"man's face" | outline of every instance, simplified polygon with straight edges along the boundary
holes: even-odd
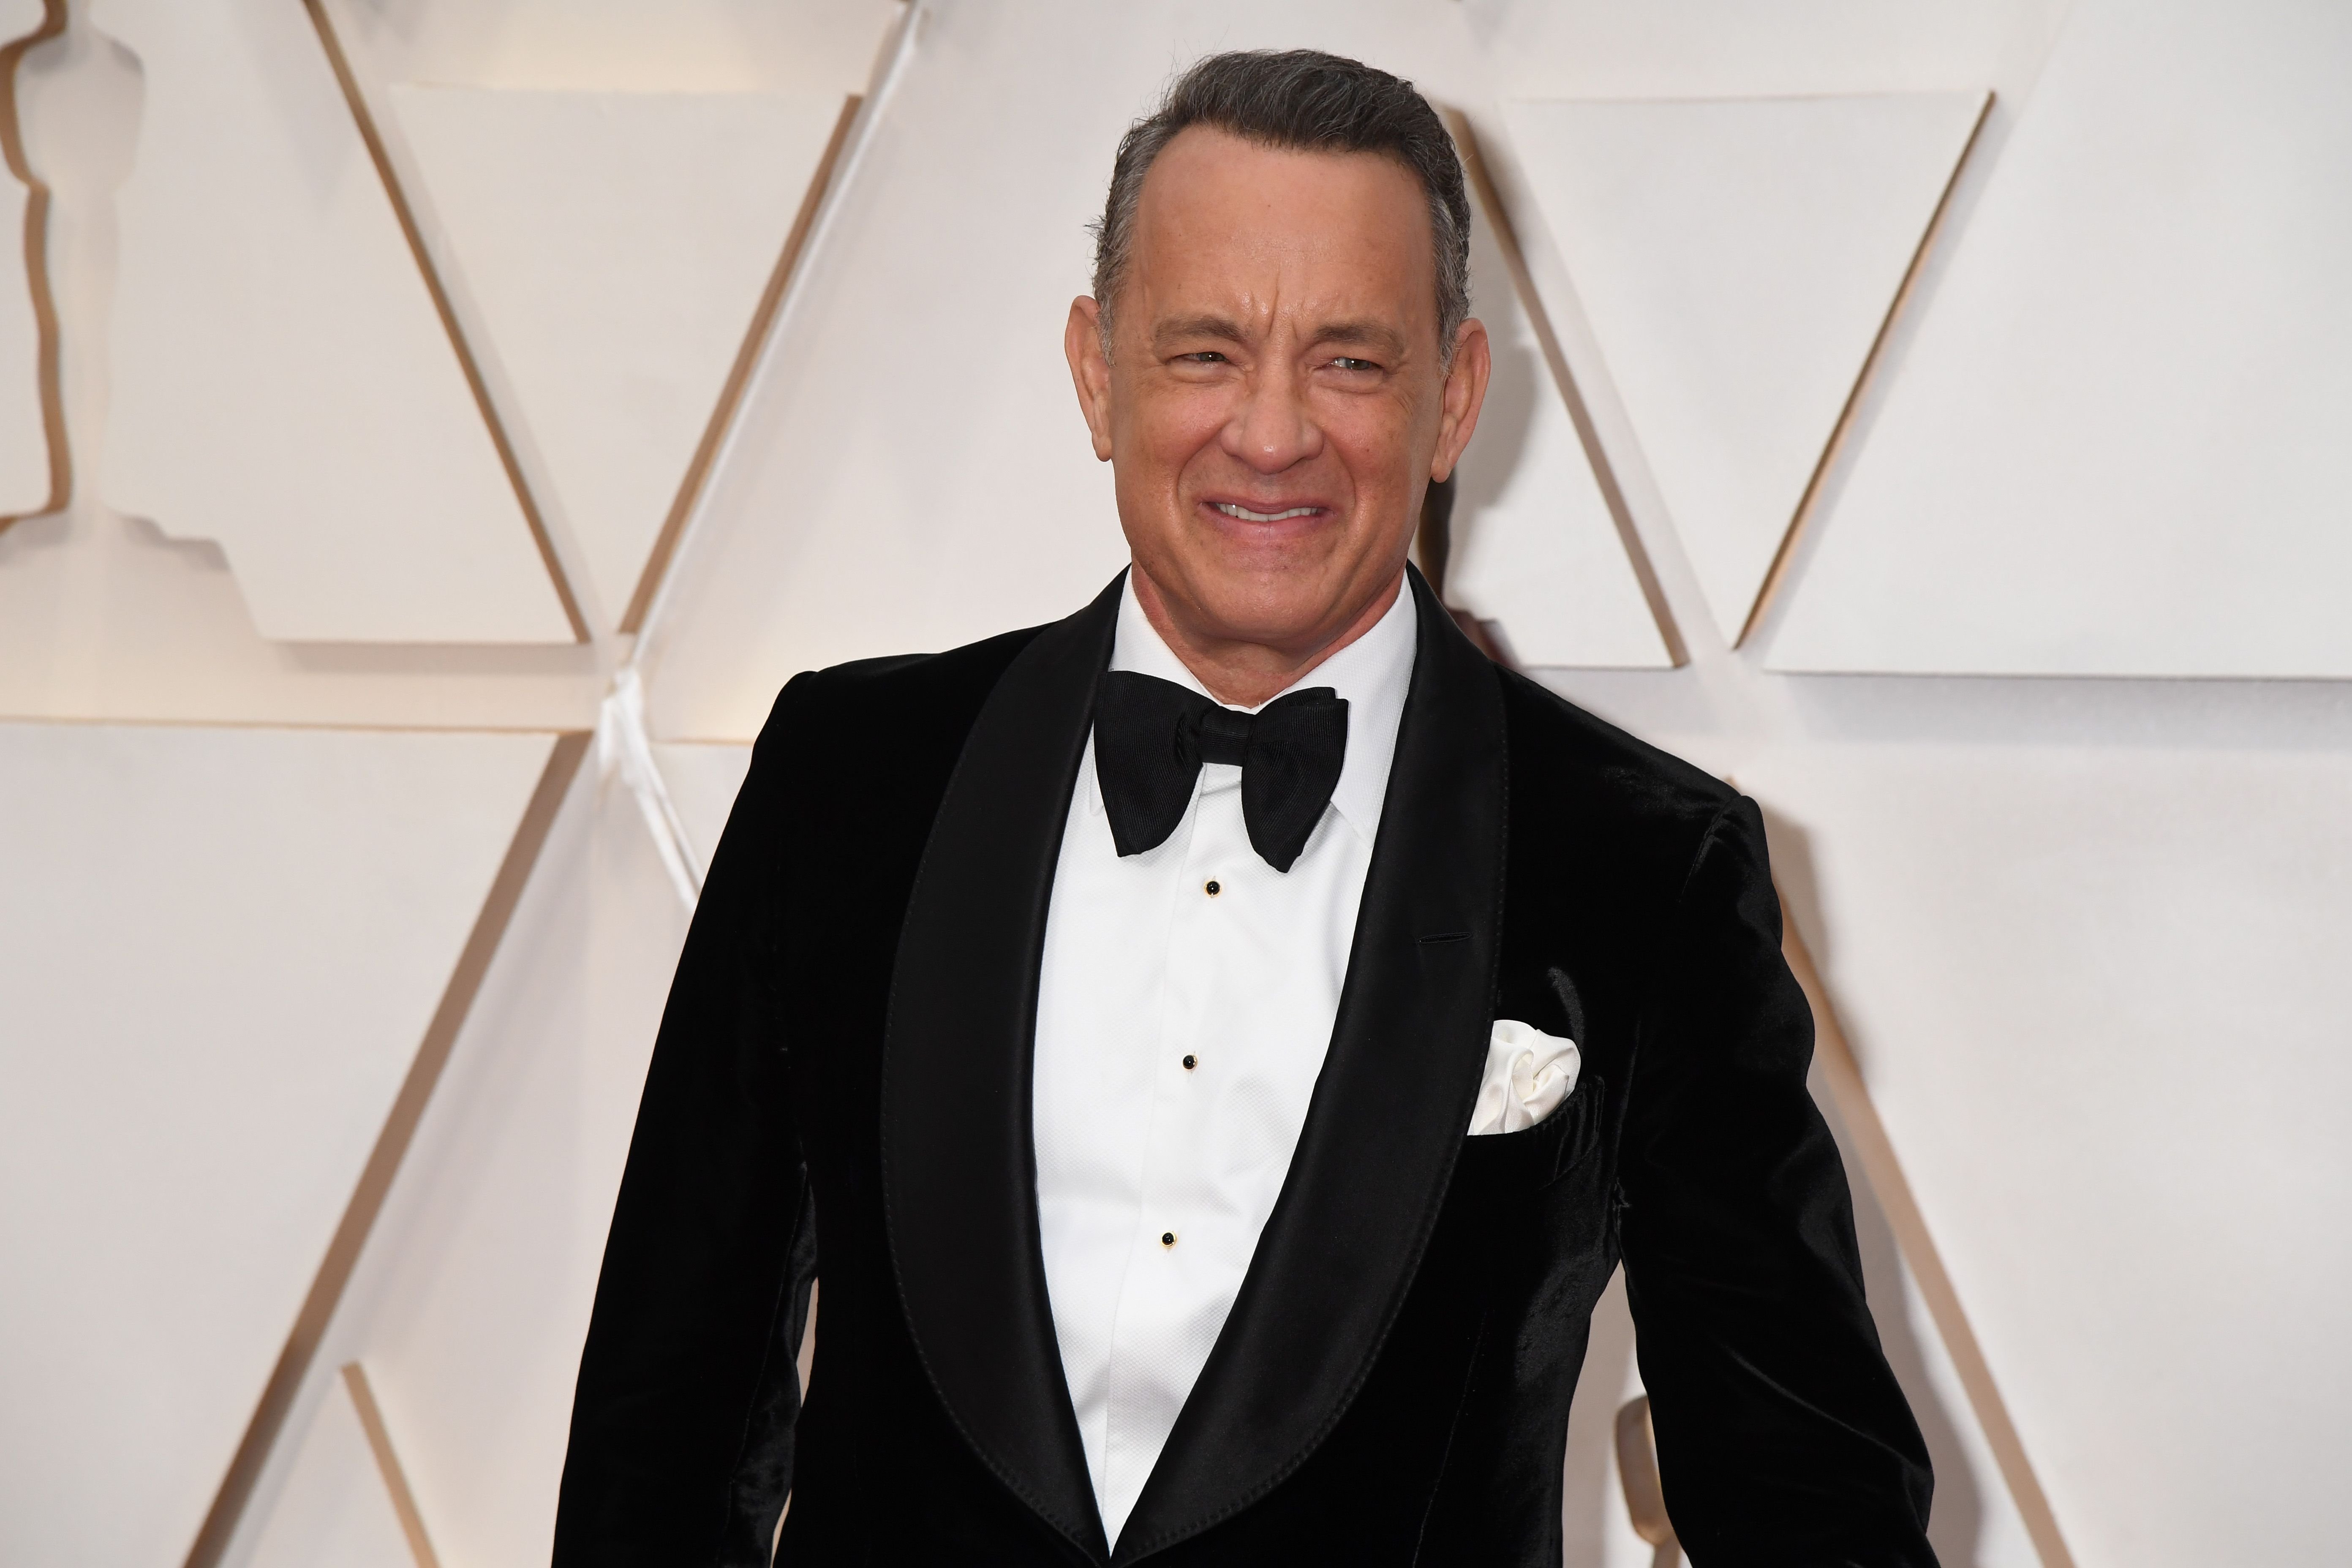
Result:
[[[1433,239],[1426,198],[1414,174],[1386,156],[1271,150],[1209,128],[1183,131],[1159,155],[1145,181],[1106,361],[1092,300],[1074,305],[1066,344],[1098,456],[1114,462],[1119,515],[1137,565],[1170,616],[1198,644],[1242,643],[1309,655],[1365,624],[1402,571],[1427,481],[1449,474],[1474,426],[1488,363],[1483,327],[1464,328],[1450,374],[1438,343]]]

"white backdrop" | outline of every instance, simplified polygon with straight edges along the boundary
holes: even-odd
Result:
[[[1784,890],[2051,1524],[2040,1531],[1912,1274],[1923,1238],[1863,1180],[1868,1131],[1843,1114],[1875,1313],[1937,1458],[1936,1543],[1948,1564],[2177,1566],[2328,1561],[2352,1403],[2352,1147],[2333,1124],[2352,1092],[2342,954],[2352,948],[2351,489],[2352,13],[2295,0],[17,0],[3,6],[27,186],[0,175],[26,234],[0,255],[0,1561],[68,1564],[520,1564],[545,1555],[575,1359],[644,1064],[695,888],[774,689],[814,664],[950,644],[1067,613],[1122,562],[1108,475],[1088,452],[1058,350],[1117,134],[1176,68],[1216,47],[1320,46],[1399,69],[1463,117],[1483,162],[1476,301],[1504,346],[1492,422],[1465,458],[1453,589],[1545,682],[1758,795]],[[1647,1563],[1618,1494],[1608,1423],[1639,1384],[1622,1289],[1610,1292],[1569,1436],[1568,1563]]]

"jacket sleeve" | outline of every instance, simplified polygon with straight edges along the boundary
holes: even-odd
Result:
[[[608,1239],[577,1383],[552,1549],[556,1568],[766,1563],[791,1476],[793,1432],[800,1400],[794,1363],[815,1268],[813,1207],[793,1115],[785,1040],[775,990],[780,832],[792,805],[782,795],[791,687],[761,735],[690,926],[654,1049]]]
[[[1780,955],[1780,914],[1757,807],[1743,797],[1727,804],[1706,827],[1670,919],[1636,1058],[1622,1147],[1622,1246],[1643,1377],[1651,1399],[1667,1509],[1692,1563],[1928,1568],[1936,1562],[1925,1533],[1933,1481],[1920,1433],[1885,1361],[1866,1301],[1847,1183],[1832,1138],[1805,1085],[1813,1032],[1808,1004]]]

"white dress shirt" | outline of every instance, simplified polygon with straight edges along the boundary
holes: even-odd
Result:
[[[1034,1114],[1038,1213],[1055,1329],[1104,1528],[1114,1544],[1225,1321],[1288,1170],[1334,1026],[1418,640],[1409,589],[1368,633],[1302,677],[1292,689],[1328,686],[1349,702],[1346,759],[1329,806],[1288,873],[1275,872],[1251,847],[1243,818],[1239,766],[1205,763],[1182,821],[1158,848],[1121,859],[1115,849],[1089,743],[1066,818],[1048,917],[1034,1042]],[[1130,580],[1122,599],[1110,668],[1154,675],[1208,695],[1141,613]]]

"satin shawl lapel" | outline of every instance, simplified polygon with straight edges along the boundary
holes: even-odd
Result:
[[[1332,1039],[1283,1189],[1225,1325],[1120,1538],[1115,1562],[1126,1563],[1194,1534],[1254,1501],[1297,1467],[1336,1425],[1360,1386],[1412,1283],[1465,1135],[1485,1057],[1499,950],[1506,838],[1505,727],[1497,671],[1458,630],[1416,572],[1410,576],[1418,608],[1418,650]]]
[[[978,716],[939,809],[904,921],[893,977],[883,1068],[881,1162],[889,1243],[909,1328],[926,1372],[956,1426],[988,1468],[1051,1525],[1099,1563],[1108,1551],[1064,1374],[1049,1304],[1036,1215],[1032,1120],[1032,1043],[1047,909],[1067,811],[1088,732],[1095,687],[1108,660],[1122,578],[1079,614],[1040,633],[1007,668]],[[920,1478],[910,1478],[910,1506],[919,1506]]]

